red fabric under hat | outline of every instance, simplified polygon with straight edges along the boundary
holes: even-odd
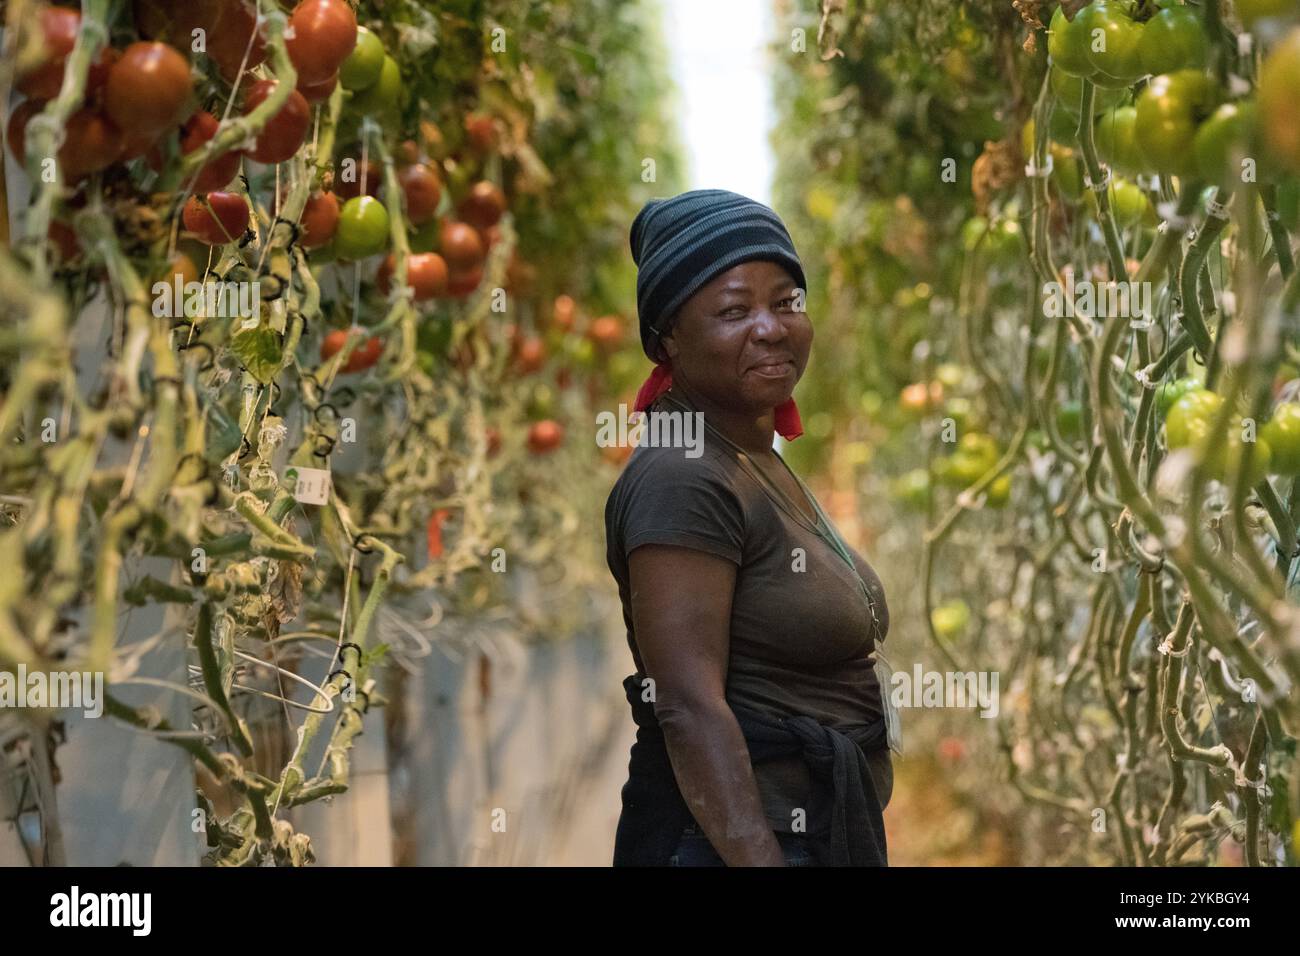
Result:
[[[637,393],[634,404],[634,412],[643,412],[661,395],[672,386],[672,373],[669,365],[661,363],[656,365]],[[793,440],[803,434],[803,428],[795,400],[791,398],[775,408],[775,431],[788,441]]]

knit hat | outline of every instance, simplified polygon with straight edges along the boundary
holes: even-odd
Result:
[[[693,294],[720,274],[741,263],[755,260],[776,262],[788,269],[800,290],[808,287],[795,247],[781,219],[770,207],[726,189],[691,190],[670,198],[649,200],[634,219],[630,232],[631,253],[638,267],[637,300],[641,338],[646,355],[657,362],[656,348],[667,323]],[[671,371],[661,363],[638,392],[636,410],[641,411],[671,385]],[[788,440],[803,432],[792,398],[777,409],[777,430]]]

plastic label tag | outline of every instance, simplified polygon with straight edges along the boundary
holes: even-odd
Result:
[[[331,486],[331,475],[328,470],[303,467],[290,468],[286,473],[286,479],[294,483],[293,497],[300,503],[316,505],[324,505],[328,503]]]
[[[901,729],[901,719],[898,709],[892,702],[892,668],[878,645],[875,654],[875,670],[880,687],[882,704],[886,721],[888,744],[891,750],[901,756],[904,754]]]

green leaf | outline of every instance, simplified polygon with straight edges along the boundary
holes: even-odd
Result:
[[[260,326],[252,329],[238,331],[231,340],[231,347],[249,373],[263,385],[269,385],[283,364],[283,346],[282,337],[272,329]]]

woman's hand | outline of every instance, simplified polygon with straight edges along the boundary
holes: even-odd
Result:
[[[636,645],[655,692],[653,704],[677,781],[686,803],[719,855],[730,866],[785,865],[783,853],[765,816],[745,739],[725,698],[732,598],[737,566],[725,558],[694,549],[665,545],[642,545],[629,554],[631,602]]]

